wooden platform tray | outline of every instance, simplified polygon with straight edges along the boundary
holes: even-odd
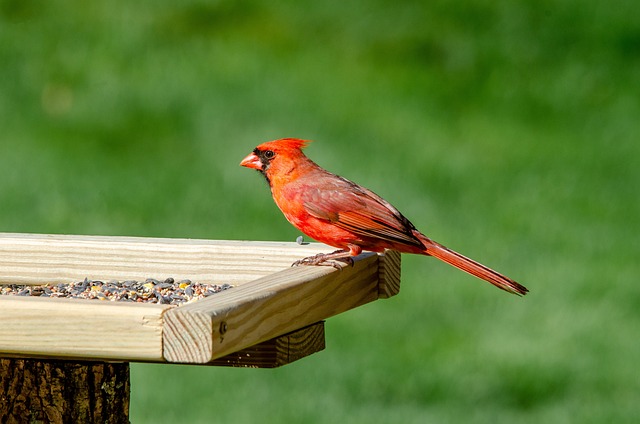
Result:
[[[0,357],[68,359],[133,362],[164,362],[240,366],[279,366],[324,348],[324,331],[323,320],[369,302],[395,295],[400,289],[400,255],[393,251],[383,255],[368,253],[357,256],[353,267],[346,265],[339,269],[328,266],[291,266],[292,262],[303,257],[335,249],[318,243],[299,245],[295,243],[224,241],[119,237],[15,234],[0,233],[0,284],[39,284],[80,281],[86,277],[92,280],[104,280],[187,279],[202,283],[232,284],[233,288],[179,307],[174,306],[91,300],[6,296],[0,296]]]

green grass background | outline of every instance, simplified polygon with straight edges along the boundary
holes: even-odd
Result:
[[[249,370],[170,365],[132,364],[131,418],[133,423],[188,422],[422,423],[427,422],[504,423],[633,422],[640,414],[640,290],[638,285],[640,241],[640,28],[635,1],[602,2],[569,0],[392,2],[122,1],[107,2],[0,0],[0,231],[292,241],[300,234],[283,219],[260,176],[237,163],[261,141],[288,136],[317,140],[306,150],[320,165],[368,187],[389,200],[428,235],[515,278],[530,287],[531,294],[519,300],[430,258],[404,256],[401,295],[345,313],[327,321],[327,350],[277,370]],[[101,328],[87,317],[86,332]]]

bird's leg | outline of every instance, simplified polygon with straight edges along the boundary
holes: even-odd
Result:
[[[337,269],[342,269],[342,268],[339,262],[345,262],[353,267],[354,263],[351,250],[340,250],[337,250],[331,253],[321,253],[308,257],[304,258],[293,263],[292,266],[305,265],[313,265],[332,266]]]

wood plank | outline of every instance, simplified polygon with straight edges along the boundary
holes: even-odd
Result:
[[[123,237],[25,234],[0,233],[0,284],[41,284],[51,282],[66,282],[81,281],[86,277],[95,280],[144,280],[149,277],[161,280],[171,277],[177,280],[188,279],[202,283],[240,284],[289,267],[295,260],[321,252],[329,252],[336,249],[319,243],[301,245],[291,242],[259,242]]]
[[[345,266],[340,270],[327,266],[302,266],[290,268],[264,277],[206,299],[168,311],[164,318],[164,356],[168,362],[205,363],[301,327],[327,318],[372,301],[379,298],[378,277],[379,256],[370,252],[357,256],[353,267]]]
[[[398,251],[387,250],[384,255],[380,256],[379,289],[379,294],[380,298],[388,298],[398,294],[400,290],[401,272],[401,255]]]
[[[2,356],[98,359],[113,361],[163,361],[162,336],[163,323],[162,314],[171,306],[90,300],[39,298],[34,297],[0,296],[0,351]]]
[[[396,294],[399,283],[399,258],[366,253],[356,258],[355,267],[345,266],[341,271],[330,267],[289,267],[294,260],[320,252],[333,251],[331,247],[316,243],[300,246],[295,243],[223,241],[90,236],[71,236],[0,233],[0,283],[41,284],[45,283],[79,281],[87,277],[93,280],[118,280],[174,277],[207,283],[232,283],[236,287],[206,299],[178,308],[165,305],[139,304],[90,300],[0,296],[0,354],[7,357],[60,358],[81,358],[89,360],[205,363],[262,342],[261,351],[282,349],[282,342],[292,343],[293,337],[283,335],[381,297]],[[303,343],[300,349],[289,348],[289,358],[307,354]],[[283,352],[277,352],[276,360],[284,363]]]
[[[74,299],[70,300],[0,296],[0,322],[4,323],[0,334],[0,356],[19,357],[75,358],[98,360],[113,360],[165,362],[161,352],[162,341],[158,338],[157,329],[161,327],[159,315],[172,307],[164,305],[149,305]],[[324,349],[324,323],[320,322],[231,354],[209,364],[219,366],[270,368],[282,366]],[[130,318],[148,320],[149,309],[153,311],[156,329],[152,335],[146,326],[130,328]],[[124,310],[120,307],[111,308],[111,305],[126,305]],[[139,310],[133,316],[130,312],[132,308]],[[99,313],[93,313],[94,306]],[[115,324],[114,319],[122,322]],[[155,349],[147,344],[151,342]],[[105,346],[111,347],[106,351]]]
[[[258,368],[273,368],[283,366],[320,351],[325,348],[325,337],[324,322],[319,322],[309,326],[275,338],[266,341],[214,360],[207,365],[220,366],[243,367]]]

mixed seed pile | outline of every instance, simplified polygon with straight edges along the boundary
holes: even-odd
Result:
[[[48,284],[35,286],[23,285],[0,285],[0,295],[34,296],[43,297],[93,299],[104,300],[177,305],[204,298],[232,287],[228,284],[209,284],[195,283],[189,280],[174,281],[173,277],[162,281],[155,279],[148,279],[143,282],[130,280],[122,282],[113,280],[107,282],[90,280],[86,278],[83,282]]]

